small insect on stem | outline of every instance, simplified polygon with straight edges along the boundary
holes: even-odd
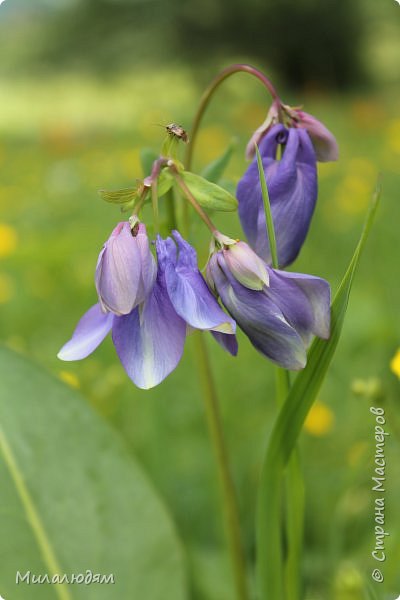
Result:
[[[174,123],[171,123],[165,127],[168,134],[182,140],[184,143],[188,143],[189,139],[187,133],[183,127]]]

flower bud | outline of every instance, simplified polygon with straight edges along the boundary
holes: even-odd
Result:
[[[132,229],[130,223],[121,221],[113,231],[100,253],[97,263],[95,281],[100,303],[104,312],[110,311],[118,315],[129,314],[135,306],[143,301],[150,292],[153,286],[156,274],[156,265],[149,248],[149,244],[145,226],[140,223],[135,223]]]
[[[266,265],[245,242],[240,241],[231,245],[225,246],[222,251],[227,266],[237,281],[238,281],[248,289],[261,290],[264,286],[269,284],[269,277]]]

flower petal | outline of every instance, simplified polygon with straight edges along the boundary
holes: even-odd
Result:
[[[114,315],[108,312],[104,313],[101,309],[100,305],[96,304],[87,311],[80,320],[71,338],[61,349],[58,354],[58,358],[64,361],[68,361],[79,360],[85,358],[94,351],[107,335],[111,329],[113,322]]]
[[[312,141],[316,154],[317,160],[321,162],[336,161],[339,157],[339,151],[337,142],[333,134],[317,119],[311,115],[302,111],[296,111],[299,120],[296,125],[307,130]]]
[[[302,339],[293,327],[288,323],[279,307],[262,291],[251,290],[243,286],[234,279],[227,269],[223,258],[220,254],[218,258],[219,271],[215,268],[216,262],[212,267],[214,281],[222,302],[237,323],[246,334],[254,346],[267,357],[284,368],[295,370],[303,368],[306,363],[306,356],[305,347]]]
[[[238,344],[237,340],[236,335],[222,333],[217,331],[211,331],[212,335],[219,345],[225,350],[229,352],[232,356],[236,356],[238,352]]]
[[[297,256],[307,234],[317,198],[317,177],[315,152],[307,132],[301,129],[292,129],[288,131],[281,125],[274,125],[266,135],[260,144],[260,151],[266,176],[277,243],[278,260],[281,267],[290,264]],[[242,226],[250,244],[257,254],[270,264],[271,258],[262,197],[258,173],[257,160],[253,161],[238,184],[237,193],[239,204],[239,214]],[[278,145],[287,142],[281,160],[276,160]]]
[[[285,317],[303,337],[307,345],[312,334],[324,339],[328,339],[330,334],[330,287],[327,281],[321,278],[309,275],[282,271],[270,269],[270,286],[266,292],[269,297],[278,303]]]
[[[183,239],[179,232],[174,230],[173,234],[178,246],[178,256],[176,260],[176,246],[174,251],[170,246],[167,250],[167,241],[157,239],[157,252],[166,256],[165,265],[165,276],[168,293],[171,301],[177,313],[192,327],[203,330],[210,329],[233,335],[236,329],[236,324],[222,309],[206,284],[197,266],[197,259],[195,249]]]
[[[145,225],[142,223],[138,223],[138,230],[135,238],[139,252],[140,258],[141,273],[136,298],[136,304],[142,303],[152,290],[157,274],[157,266],[154,258],[150,250],[149,241],[147,234]]]
[[[137,303],[136,299],[141,276],[141,257],[139,249],[128,222],[122,222],[116,227],[100,253],[96,269],[96,288],[98,292],[100,302],[104,308],[118,314],[128,314]]]
[[[183,351],[186,334],[186,322],[178,316],[171,303],[166,288],[163,274],[159,272],[158,276],[152,291],[144,303],[135,308],[129,315],[115,317],[113,329],[113,340],[118,355],[128,375],[137,386],[143,389],[148,389],[157,385],[162,381],[175,369],[181,358]]]
[[[277,124],[279,120],[279,101],[275,100],[274,101],[269,109],[267,116],[265,120],[256,130],[253,134],[248,143],[246,147],[245,155],[247,160],[251,160],[255,154],[255,144],[259,145],[261,140],[273,125]]]

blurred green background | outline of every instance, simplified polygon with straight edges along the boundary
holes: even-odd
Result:
[[[318,3],[312,0],[228,1],[88,0],[39,1],[7,0],[0,9],[0,340],[7,346],[33,359],[72,387],[79,388],[91,406],[108,421],[142,463],[171,512],[189,559],[191,597],[203,600],[227,600],[232,597],[220,515],[215,470],[207,436],[191,338],[179,368],[159,387],[145,393],[134,388],[117,360],[110,338],[90,358],[78,363],[61,363],[55,357],[84,311],[95,302],[94,270],[99,249],[120,217],[118,209],[99,200],[97,189],[127,187],[142,174],[138,150],[144,146],[159,149],[165,132],[157,125],[176,121],[189,129],[203,87],[221,68],[234,61],[251,61],[270,74],[288,104],[301,104],[334,131],[340,147],[339,163],[319,165],[319,199],[309,238],[294,269],[326,277],[335,290],[351,257],[378,174],[382,176],[383,196],[378,216],[355,282],[342,339],[317,405],[307,421],[301,441],[307,493],[305,572],[308,600],[356,600],[365,598],[363,578],[373,569],[373,494],[371,490],[374,444],[371,405],[384,405],[391,435],[387,447],[387,556],[384,585],[375,586],[379,598],[394,598],[400,589],[400,522],[396,511],[400,490],[399,439],[400,430],[399,365],[391,362],[400,346],[399,226],[400,144],[400,7],[394,0]],[[249,562],[254,559],[254,518],[256,485],[267,436],[276,414],[273,395],[274,368],[239,333],[240,353],[234,360],[209,341],[240,505]],[[220,154],[234,135],[240,142],[227,174],[236,183],[246,166],[242,153],[250,134],[264,120],[268,104],[264,90],[247,75],[238,75],[222,88],[208,111],[195,153],[195,166],[198,170]],[[207,250],[202,225],[194,225],[192,239],[204,264]],[[225,233],[238,235],[239,229],[235,215],[217,219]]]

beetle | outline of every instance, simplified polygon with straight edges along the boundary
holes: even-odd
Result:
[[[183,127],[174,123],[171,123],[165,127],[167,132],[172,136],[174,136],[182,140],[186,144],[189,140],[187,133]]]

